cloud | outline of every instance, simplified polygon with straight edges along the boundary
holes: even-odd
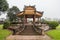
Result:
[[[39,11],[44,11],[43,17],[56,18],[60,18],[60,0],[7,0],[8,4],[9,2],[9,7],[16,6],[22,11],[24,7],[24,5],[36,5],[36,9]]]

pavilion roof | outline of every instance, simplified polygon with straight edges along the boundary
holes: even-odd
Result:
[[[19,13],[18,12],[17,16],[21,16],[25,14],[26,15],[34,15],[35,13],[33,13],[29,12],[25,13],[23,11]],[[41,12],[36,11],[36,12],[36,16],[42,16],[44,14]]]
[[[41,17],[43,14],[43,12],[36,11],[36,8],[33,6],[25,6],[24,11],[21,11],[21,12],[17,14],[17,16],[21,16],[20,17],[24,15],[25,15],[29,16],[30,14],[30,16],[35,15],[39,17]]]

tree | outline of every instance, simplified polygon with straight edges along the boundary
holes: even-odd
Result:
[[[19,8],[18,8],[15,6],[13,6],[13,7],[9,9],[9,11],[14,12],[16,12],[12,14],[15,14],[17,13],[20,12]]]
[[[43,23],[47,24],[47,20],[43,18],[41,20],[42,25]]]
[[[0,16],[2,13],[1,12],[3,12],[8,11],[6,10],[10,7],[9,6],[6,0],[0,0],[0,12]]]
[[[13,22],[11,21],[16,21],[17,17],[16,14],[21,11],[15,6],[13,6],[13,7],[9,9],[7,15],[10,21]]]

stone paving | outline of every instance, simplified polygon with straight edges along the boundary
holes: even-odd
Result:
[[[6,40],[52,40],[49,36],[45,35],[46,36],[38,35],[11,35],[7,37]]]

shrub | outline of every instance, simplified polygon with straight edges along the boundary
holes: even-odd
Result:
[[[51,29],[56,29],[56,27],[60,24],[56,21],[48,21],[48,25],[49,25]]]
[[[9,21],[5,21],[3,27],[3,29],[7,29],[10,25],[10,22]]]
[[[59,23],[60,25],[60,20],[58,21]]]

